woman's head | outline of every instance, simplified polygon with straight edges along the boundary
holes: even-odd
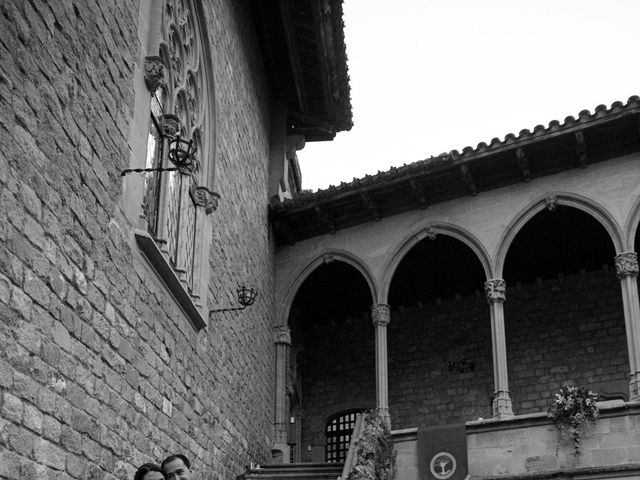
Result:
[[[161,467],[159,465],[152,463],[146,463],[138,468],[134,476],[134,480],[166,480],[166,478]]]

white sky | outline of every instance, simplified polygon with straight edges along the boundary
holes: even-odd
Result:
[[[562,122],[567,115],[577,116],[581,109],[593,110],[599,104],[609,105],[617,100],[625,102],[632,95],[640,95],[640,0],[344,0],[345,28],[353,110],[354,126],[350,132],[340,132],[332,142],[309,142],[298,154],[302,171],[303,188],[316,190],[432,156],[499,138],[556,119]]]

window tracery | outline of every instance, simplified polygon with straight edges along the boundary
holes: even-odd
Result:
[[[184,287],[192,297],[198,298],[202,290],[202,268],[199,259],[209,244],[204,239],[204,217],[216,209],[218,196],[208,188],[213,167],[208,164],[213,155],[212,114],[207,93],[210,88],[207,73],[206,49],[202,39],[203,33],[198,22],[195,0],[165,0],[162,15],[161,41],[157,57],[148,57],[145,66],[145,82],[152,92],[150,125],[147,146],[146,168],[157,170],[145,177],[142,209],[148,231]],[[176,137],[193,142],[195,152],[193,165],[189,168],[174,166],[169,158],[170,145]]]

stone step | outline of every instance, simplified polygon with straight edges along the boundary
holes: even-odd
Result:
[[[336,480],[341,473],[344,465],[343,463],[293,463],[291,464],[263,465],[259,468],[250,469],[244,476],[245,480],[273,480],[277,479],[296,480]]]

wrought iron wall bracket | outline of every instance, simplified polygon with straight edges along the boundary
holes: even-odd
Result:
[[[180,170],[176,167],[170,167],[168,168],[147,168],[143,169],[139,168],[133,169],[126,169],[121,172],[121,176],[125,176],[126,174],[134,172],[137,173],[158,172],[171,171],[175,171]]]
[[[209,310],[209,317],[213,313],[243,310],[247,307],[254,304],[256,298],[258,294],[257,290],[252,288],[248,288],[243,285],[236,290],[238,298],[238,303],[242,306],[236,307]]]
[[[243,307],[226,308],[211,310],[209,311],[209,315],[214,314],[212,313],[225,312],[234,311],[243,310],[247,308],[246,306],[241,306]]]

